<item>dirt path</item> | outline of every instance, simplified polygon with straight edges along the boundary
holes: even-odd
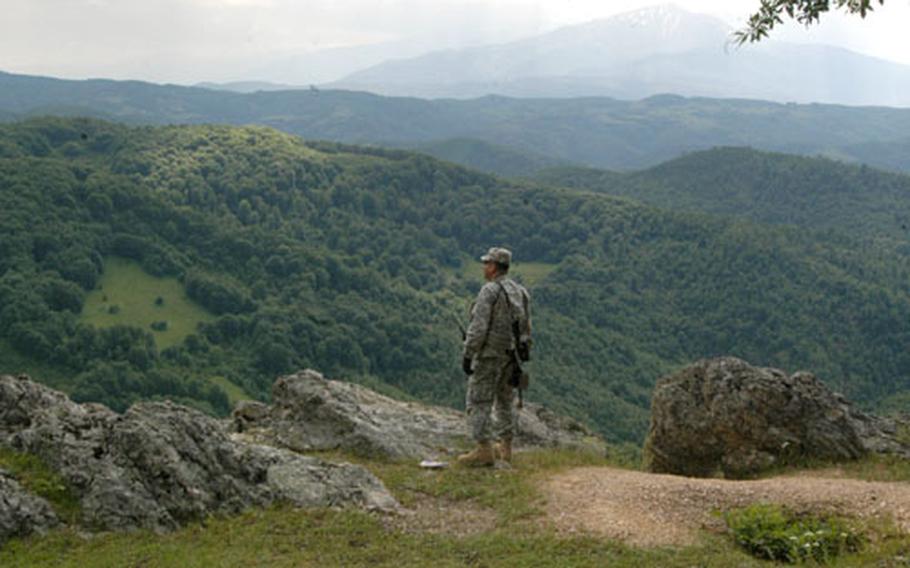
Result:
[[[701,529],[720,530],[724,522],[711,512],[762,502],[784,504],[801,511],[824,511],[862,518],[890,517],[904,530],[910,531],[910,483],[870,482],[838,478],[835,472],[828,472],[825,477],[802,475],[754,481],[733,481],[718,479],[700,479],[653,474],[602,467],[587,467],[573,469],[544,480],[541,487],[547,500],[547,519],[562,533],[584,532],[602,535],[639,546],[678,546],[694,543]]]

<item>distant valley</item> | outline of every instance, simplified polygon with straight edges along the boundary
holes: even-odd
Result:
[[[238,395],[264,398],[276,375],[306,366],[391,393],[460,407],[465,383],[457,367],[459,336],[452,318],[463,317],[480,280],[476,256],[493,242],[516,250],[516,271],[534,295],[537,342],[531,398],[592,425],[611,440],[640,442],[647,426],[649,396],[656,378],[697,358],[726,354],[785,369],[810,369],[860,403],[881,410],[899,408],[907,398],[910,257],[899,229],[872,239],[860,233],[827,229],[810,219],[804,227],[772,226],[724,216],[666,211],[565,182],[512,182],[410,152],[303,140],[263,127],[190,126],[130,127],[95,120],[44,118],[0,126],[0,354],[5,373],[26,371],[81,400],[99,401],[121,410],[136,400],[167,397],[222,415]],[[714,168],[699,168],[695,159],[641,173],[643,188],[679,183],[693,191]],[[868,190],[887,197],[888,213],[910,209],[904,177],[870,174]],[[754,162],[776,176],[825,165],[745,153],[729,176]],[[820,174],[793,188],[814,199],[819,212],[853,206],[826,192],[826,178]],[[858,226],[878,223],[874,208],[855,210]],[[146,291],[156,277],[169,288],[158,297]],[[184,300],[180,287],[197,309],[173,311]],[[733,162],[722,151],[699,159]],[[884,192],[889,179],[897,191]]]

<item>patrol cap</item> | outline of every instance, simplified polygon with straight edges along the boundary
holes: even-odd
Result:
[[[495,262],[495,263],[508,266],[511,262],[512,252],[504,248],[495,247],[488,249],[487,253],[480,258],[481,262],[487,263],[488,262]]]

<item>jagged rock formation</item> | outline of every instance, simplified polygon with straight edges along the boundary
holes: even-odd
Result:
[[[192,409],[168,402],[147,402],[134,405],[121,415],[99,404],[76,404],[63,394],[23,377],[0,376],[0,446],[36,455],[66,482],[81,504],[82,526],[114,530],[142,528],[166,530],[213,512],[231,512],[280,500],[303,506],[353,506],[386,511],[399,507],[380,481],[361,466],[328,463],[297,451],[341,449],[368,456],[423,457],[455,450],[466,442],[463,414],[450,409],[396,401],[359,386],[325,379],[313,370],[277,379],[271,406],[249,401],[239,404],[231,420],[219,421]],[[603,443],[582,425],[533,404],[520,413],[518,445],[602,448]],[[59,522],[48,503],[24,491],[12,477],[0,474],[0,540],[43,530]]]
[[[117,530],[138,528],[167,529],[212,512],[230,512],[283,499],[305,507],[351,505],[370,509],[391,510],[398,505],[379,480],[362,467],[346,464],[332,464],[284,450],[232,440],[225,423],[188,408],[167,402],[140,403],[121,415],[97,404],[75,404],[63,394],[21,377],[0,376],[0,445],[38,456],[64,479],[80,501],[84,525]]]
[[[57,525],[59,521],[48,502],[25,491],[8,472],[0,469],[0,546],[11,537],[25,536],[34,532],[42,532]]]
[[[726,477],[743,478],[788,460],[803,458],[834,460],[854,459],[870,452],[892,452],[910,456],[910,449],[895,438],[897,427],[895,422],[863,413],[853,408],[842,395],[832,392],[811,373],[801,372],[790,375],[776,369],[753,367],[737,358],[720,358],[700,361],[673,375],[663,378],[657,383],[652,399],[652,417],[644,454],[649,471],[696,476],[710,476],[721,471]]]
[[[234,427],[237,432],[261,442],[300,451],[340,449],[364,456],[379,456],[397,458],[420,458],[452,452],[467,442],[463,413],[447,408],[397,401],[358,385],[326,379],[316,371],[307,370],[279,378],[272,387],[272,406],[250,401],[239,404],[234,412]],[[516,447],[589,447],[600,450],[604,445],[595,435],[578,422],[555,414],[538,405],[526,404],[518,419]]]

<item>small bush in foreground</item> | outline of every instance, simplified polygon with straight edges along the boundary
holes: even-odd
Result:
[[[738,545],[757,558],[792,563],[799,563],[811,560],[823,564],[842,554],[858,552],[866,541],[864,535],[847,521],[834,517],[818,517],[794,514],[778,506],[765,504],[756,504],[745,508],[731,511],[725,514],[724,518]]]

